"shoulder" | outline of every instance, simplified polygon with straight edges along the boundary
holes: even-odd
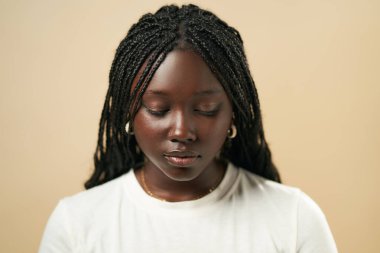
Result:
[[[308,195],[298,188],[286,185],[273,181],[267,179],[263,177],[243,169],[239,169],[240,178],[239,181],[239,185],[240,191],[244,198],[249,199],[252,204],[261,206],[266,211],[280,212],[282,217],[285,215],[291,217],[295,220],[299,218],[304,218],[309,215],[318,217],[318,219],[324,219],[324,215],[318,205]]]
[[[62,199],[59,202],[50,216],[42,239],[39,252],[52,252],[53,248],[57,252],[77,252],[81,244],[82,237],[89,231],[93,234],[104,230],[108,225],[109,217],[118,210],[121,202],[125,199],[123,191],[124,183],[129,173],[112,180],[104,184]]]
[[[297,252],[327,252],[336,253],[337,251],[333,237],[325,216],[323,212],[316,202],[305,193],[297,188],[285,185],[269,180],[245,170],[241,169],[240,173],[241,177],[240,182],[241,186],[250,198],[252,205],[259,206],[262,220],[270,218],[269,227],[273,223],[272,231],[279,232],[283,227],[286,232],[281,235],[290,233],[294,235]],[[293,228],[290,230],[287,228]]]
[[[287,202],[290,200],[296,201],[297,199],[301,197],[302,193],[300,189],[298,188],[286,185],[270,180],[258,175],[244,169],[239,168],[240,173],[240,181],[241,187],[247,191],[252,195],[265,197],[266,199],[270,199],[277,202],[278,201],[284,200]]]
[[[239,169],[239,182],[238,186],[240,190],[235,192],[240,192],[239,197],[245,200],[244,203],[248,203],[250,213],[255,210],[255,215],[260,219],[271,232],[274,238],[286,238],[294,244],[298,252],[327,252],[335,253],[337,252],[334,240],[325,216],[321,209],[314,200],[298,188],[278,183],[267,179],[243,169]]]
[[[87,190],[83,191],[71,196],[66,197],[60,200],[58,207],[64,208],[71,216],[78,217],[85,216],[88,218],[96,213],[100,214],[104,212],[107,212],[122,198],[123,192],[124,183],[128,174],[127,173],[106,183]]]

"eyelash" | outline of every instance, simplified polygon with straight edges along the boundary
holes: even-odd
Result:
[[[194,110],[202,115],[212,117],[210,116],[215,116],[219,110],[220,109],[217,109],[209,111],[204,111],[196,109],[197,110]]]
[[[144,107],[147,111],[149,113],[154,116],[160,117],[165,115],[165,113],[169,110],[156,111],[149,108],[145,106]]]
[[[170,110],[165,110],[159,111],[153,110],[151,109],[146,106],[143,107],[147,110],[147,112],[154,116],[161,117],[165,115],[165,113],[169,111]],[[193,110],[204,116],[211,117],[216,115],[219,110],[220,109],[217,109],[209,111],[204,111],[197,109]]]

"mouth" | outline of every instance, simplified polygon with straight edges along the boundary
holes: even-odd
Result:
[[[172,152],[165,153],[164,156],[167,159],[168,163],[174,166],[181,167],[187,167],[192,165],[197,162],[197,160],[201,158],[201,157],[197,152],[191,151],[170,151]]]

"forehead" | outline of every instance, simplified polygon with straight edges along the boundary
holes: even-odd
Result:
[[[175,50],[167,54],[165,59],[159,67],[153,77],[147,88],[146,93],[151,93],[152,91],[156,91],[166,93],[178,92],[192,94],[207,91],[217,91],[221,92],[224,91],[218,80],[201,57],[195,52],[188,50]]]

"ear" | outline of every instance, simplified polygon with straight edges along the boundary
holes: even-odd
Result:
[[[231,128],[234,123],[235,119],[235,114],[236,113],[232,112],[231,122],[230,125]]]

